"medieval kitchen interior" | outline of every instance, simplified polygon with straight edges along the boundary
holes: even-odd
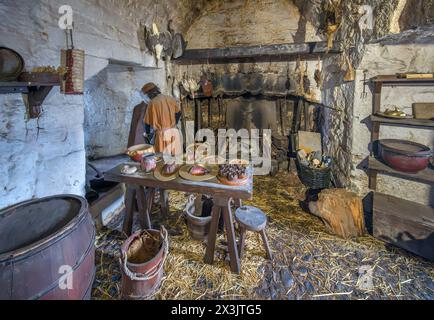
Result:
[[[434,0],[81,0],[0,0],[0,299],[188,300],[434,300],[434,130]],[[235,157],[246,151],[248,158],[229,158],[230,133],[247,133],[247,139],[235,136]],[[168,131],[177,133],[169,140],[162,140]],[[176,153],[176,160],[166,160]]]

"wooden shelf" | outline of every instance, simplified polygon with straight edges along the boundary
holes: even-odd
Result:
[[[179,64],[200,64],[209,62],[212,63],[244,62],[278,61],[283,61],[300,56],[307,57],[316,57],[320,55],[341,53],[340,42],[335,42],[333,47],[329,50],[325,41],[298,43],[276,44],[268,45],[246,46],[219,48],[197,49],[192,49],[186,50],[183,56],[173,61]]]
[[[374,122],[383,124],[387,125],[404,126],[416,127],[425,128],[434,128],[434,121],[430,120],[412,119],[394,119],[373,115],[371,117],[371,121]]]
[[[0,82],[0,94],[8,94],[19,93],[27,95],[27,99],[25,99],[25,103],[27,107],[29,112],[30,118],[38,118],[42,111],[41,106],[43,102],[47,96],[54,86],[60,86],[60,81],[56,82]]]
[[[380,83],[384,86],[415,86],[420,85],[424,86],[429,85],[434,85],[434,78],[422,79],[415,79],[399,78],[395,75],[381,75],[383,76],[378,76],[371,79],[372,82],[376,83]]]
[[[421,204],[376,192],[373,197],[373,232],[375,237],[396,246],[400,247],[434,262],[434,235],[434,208],[430,206],[426,206]]]
[[[430,184],[434,184],[434,170],[428,168],[416,174],[402,172],[395,170],[382,162],[371,156],[368,163],[368,169],[375,172],[389,175],[402,178],[409,180]]]
[[[379,193],[374,191],[373,202],[373,236],[396,246],[400,247],[430,260],[434,260],[434,220],[434,208],[430,206],[425,206],[418,203]],[[374,83],[374,96],[373,111],[370,118],[372,123],[371,144],[380,139],[380,129],[382,125],[391,125],[433,129],[434,121],[414,119],[392,119],[376,116],[381,109],[381,103],[382,87],[387,86],[429,86],[434,85],[434,79],[413,79],[399,78],[395,75],[380,75],[370,80]],[[369,186],[372,190],[377,191],[377,174],[385,174],[409,180],[430,184],[434,184],[434,172],[431,168],[415,174],[411,174],[398,171],[374,158],[372,153],[368,163]]]

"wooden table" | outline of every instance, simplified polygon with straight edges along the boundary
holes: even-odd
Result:
[[[151,228],[150,213],[155,193],[155,189],[160,189],[163,195],[167,195],[166,190],[174,190],[188,193],[203,194],[213,197],[214,205],[212,212],[212,220],[208,237],[207,247],[204,261],[208,264],[213,264],[218,227],[220,216],[223,215],[229,250],[231,271],[236,273],[240,273],[240,263],[235,234],[231,204],[232,198],[238,204],[243,200],[248,200],[252,199],[253,191],[253,174],[251,169],[249,180],[246,185],[234,187],[220,184],[216,178],[212,180],[204,182],[197,182],[189,181],[179,178],[167,182],[159,181],[151,174],[146,175],[140,172],[133,175],[125,175],[120,172],[124,165],[120,165],[105,173],[105,180],[123,183],[127,184],[127,189],[125,202],[126,208],[126,217],[124,225],[124,230],[127,234],[131,234],[132,222],[132,218],[134,207],[134,201],[136,197],[140,216],[140,221],[142,228]],[[161,204],[163,211],[168,211],[168,207],[167,196],[161,197]],[[144,187],[148,187],[146,198]]]

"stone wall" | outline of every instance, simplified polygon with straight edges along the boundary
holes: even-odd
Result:
[[[30,71],[34,66],[58,66],[60,62],[60,50],[65,47],[65,33],[58,27],[59,7],[65,4],[71,5],[74,11],[74,38],[76,47],[86,50],[86,79],[90,79],[106,67],[111,59],[151,67],[155,66],[155,60],[141,47],[140,36],[141,24],[168,20],[169,11],[172,17],[178,14],[183,15],[189,8],[185,3],[178,6],[185,11],[170,10],[179,4],[175,1],[167,1],[151,7],[142,1],[88,0],[71,0],[67,1],[55,0],[1,0],[0,5],[0,45],[12,48],[22,55],[26,63],[26,70]],[[44,112],[38,121],[27,119],[21,94],[0,95],[0,159],[1,163],[0,192],[0,208],[4,207],[29,199],[62,193],[83,194],[85,182],[85,158],[84,120],[85,112],[83,96],[67,96],[60,94],[58,88],[54,88],[44,103]],[[138,86],[122,89],[124,98]],[[123,98],[132,104],[136,102]],[[88,105],[86,116],[91,109]],[[99,110],[93,110],[93,114],[97,114]],[[159,18],[152,19],[157,13]],[[125,106],[126,113],[130,106]],[[143,80],[149,77],[144,75]]]
[[[85,157],[83,124],[84,112],[82,96],[67,96],[59,94],[59,88],[54,88],[43,104],[44,111],[39,120],[27,120],[25,107],[20,94],[0,95],[0,171],[0,208],[33,198],[65,193],[83,194],[85,179]],[[12,48],[22,55],[26,63],[27,71],[38,65],[51,65],[58,66],[60,61],[60,50],[64,45],[64,33],[56,26],[58,17],[57,12],[59,5],[54,2],[40,1],[7,1],[0,2],[0,45]]]
[[[292,1],[284,0],[237,0],[233,1],[214,1],[204,8],[204,12],[192,25],[187,32],[188,48],[216,48],[245,45],[262,45],[284,43],[300,43],[319,40],[311,23],[302,18],[298,9]]]
[[[86,81],[86,92],[84,97],[85,105],[85,136],[87,156],[93,158],[99,158],[117,155],[125,152],[127,146],[133,110],[135,106],[141,102],[139,91],[142,86],[148,82],[153,82],[159,85],[163,92],[167,91],[166,87],[165,74],[164,69],[155,69],[135,68],[118,65],[110,65],[93,77]]]

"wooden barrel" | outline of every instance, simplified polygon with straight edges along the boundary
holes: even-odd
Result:
[[[95,273],[95,228],[85,199],[71,195],[62,195],[25,202],[8,208],[0,212],[0,300],[22,300],[27,299],[34,300],[38,299],[47,300],[81,300],[90,299],[91,291]]]

